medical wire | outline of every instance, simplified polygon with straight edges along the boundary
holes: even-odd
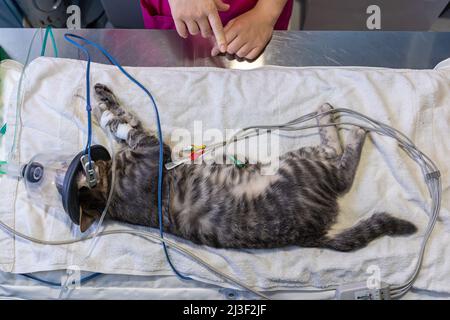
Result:
[[[277,129],[287,131],[295,131],[321,127],[338,126],[356,126],[366,130],[390,137],[396,140],[403,151],[417,163],[421,169],[432,200],[431,213],[430,219],[421,244],[417,261],[413,272],[406,282],[402,285],[394,286],[390,288],[393,298],[399,298],[405,294],[412,286],[420,271],[424,256],[426,247],[431,234],[440,211],[442,187],[440,177],[440,173],[437,167],[431,159],[419,150],[409,138],[400,131],[353,110],[344,108],[339,108],[320,113],[314,112],[303,116],[286,123],[277,125],[257,125],[248,127],[241,130],[235,134],[227,141],[216,144],[212,147],[207,149],[204,154],[209,153],[218,148],[225,147],[231,143],[246,137],[241,135],[245,131],[258,129],[269,130]],[[354,117],[369,124],[369,126],[365,126],[357,123],[346,122],[323,124],[318,124],[307,126],[297,127],[293,127],[293,125],[307,121],[330,114],[337,114],[335,113]]]
[[[33,47],[38,33],[42,32],[41,27],[34,32],[28,48],[26,58],[19,79],[17,92],[16,99],[16,111],[14,129],[13,142],[10,150],[8,154],[8,162],[13,162],[16,160],[17,144],[19,138],[21,123],[21,107],[23,103],[24,95],[23,88],[23,84],[25,77],[26,70],[29,64]],[[44,283],[47,281],[43,280],[28,274],[20,274],[22,275]],[[100,275],[100,273],[96,273],[91,276]],[[81,281],[84,282],[85,281],[82,277]],[[90,275],[87,280],[91,279]],[[57,53],[57,48],[54,52]],[[56,42],[54,44],[56,47]]]
[[[88,112],[88,141],[86,147],[88,150],[88,154],[90,157],[90,149],[92,130],[90,123],[91,123],[90,112],[91,108],[90,99],[90,55],[88,50],[83,46],[70,39],[71,36],[78,39],[83,40],[97,48],[115,65],[130,78],[131,77],[138,86],[143,87],[140,83],[136,83],[134,79],[117,63],[113,57],[108,54],[105,50],[96,44],[76,35],[66,34],[65,39],[81,49],[87,55],[88,59],[86,76],[87,88],[88,86],[86,100],[87,105],[86,109]],[[18,134],[17,125],[21,118],[21,106],[23,103],[23,96],[22,92],[23,88],[23,81],[25,76],[25,72],[30,60],[32,49],[37,35],[40,29],[35,31],[35,32],[29,46],[25,64],[20,77],[17,96],[16,115],[16,129],[14,132],[14,137],[9,158],[12,158],[16,151]],[[170,266],[181,279],[191,279],[182,275],[176,270],[169,257],[165,242],[163,242],[164,250]],[[144,88],[144,90],[150,97],[156,107],[156,103],[154,100],[152,95]],[[13,232],[13,229],[7,227],[7,225],[0,221],[0,225]],[[96,234],[83,239],[89,239],[100,234],[97,231]],[[28,240],[38,243],[40,243],[32,240],[39,240],[37,239],[29,238]],[[162,133],[159,134],[160,141],[162,141]],[[159,115],[156,108],[157,119],[159,120]],[[161,214],[159,214],[160,222],[162,221]],[[105,211],[107,210],[108,206],[106,206]],[[38,278],[34,277],[34,279],[39,280]],[[25,235],[21,234],[22,238]],[[250,291],[253,290],[246,288]],[[161,155],[161,149],[160,151],[160,157]],[[102,224],[98,224],[99,227]],[[161,230],[159,234],[162,234]],[[15,235],[19,236],[21,235],[17,234]],[[48,241],[47,244],[51,244]]]
[[[112,133],[108,130],[104,130],[108,138],[109,143],[109,147],[111,154],[111,177],[110,188],[106,204],[103,210],[93,235],[93,239],[85,259],[86,261],[90,257],[96,245],[99,238],[97,236],[102,226],[104,220],[111,204],[115,188],[116,182],[116,162],[114,146]]]
[[[58,50],[52,28],[49,24],[46,28],[46,30],[43,41],[41,51],[41,56],[45,56],[46,49],[47,45],[48,36],[50,35],[55,58],[56,57],[58,57]]]
[[[30,61],[31,53],[34,43],[38,33],[42,29],[36,29],[32,37],[30,44],[28,48],[26,57],[25,62],[21,74],[19,78],[17,93],[16,98],[16,111],[14,129],[13,141],[8,156],[8,161],[11,162],[15,159],[17,144],[20,132],[21,122],[21,107],[23,103],[23,83],[26,71]]]
[[[21,110],[21,106],[23,103],[23,97],[22,93],[23,87],[23,80],[25,76],[25,72],[30,60],[31,53],[34,43],[36,36],[40,29],[35,31],[35,32],[29,46],[26,61],[19,80],[19,84],[17,96],[16,115],[16,128],[19,123]],[[116,62],[114,58],[107,53],[103,48],[92,42],[79,36],[73,35],[75,38],[83,40],[92,45],[98,49],[109,59],[111,63],[115,64],[127,77],[143,89],[150,97],[156,107],[156,103],[153,98],[149,91],[139,83],[130,75]],[[17,144],[18,130],[14,130],[14,140],[11,149],[9,158],[11,158],[15,155]],[[161,241],[163,244],[165,253],[169,260],[169,263],[171,267],[180,278],[191,279],[182,275],[177,271],[174,266],[171,262],[168,253],[165,242]],[[14,231],[14,229],[10,228],[5,224],[0,221],[0,225],[9,230],[10,231]],[[65,39],[79,47],[80,45],[70,39],[69,40],[66,34]],[[260,294],[248,287],[245,287],[245,289],[258,295]],[[82,240],[89,239],[100,234],[97,233],[96,235],[92,235],[87,238],[82,238]],[[89,68],[86,77],[88,83],[89,77],[90,70]],[[162,134],[160,130],[159,133],[160,141],[162,141]],[[88,113],[88,123],[91,123],[91,120]],[[159,115],[156,108],[157,119],[159,120]],[[88,136],[90,136],[89,132],[92,132],[89,125]],[[162,221],[161,214],[160,210],[160,221]],[[87,145],[90,146],[90,138]],[[28,240],[32,241],[33,238],[29,238]],[[39,280],[38,278],[34,277],[34,279]],[[160,166],[160,170],[162,170],[162,166]],[[88,106],[87,110],[91,109]],[[88,104],[90,107],[90,100]],[[19,233],[15,235],[20,236]],[[88,94],[87,97],[91,97]],[[51,244],[48,241],[47,244]],[[214,269],[211,266],[210,269]],[[226,275],[222,275],[223,278]],[[90,52],[85,52],[88,54]],[[161,235],[161,239],[163,238]],[[70,241],[67,243],[71,243]],[[161,149],[160,152],[161,155]]]
[[[164,242],[170,247],[192,259],[221,278],[225,279],[234,284],[265,299],[269,298],[261,293],[251,288],[242,282],[217,269],[205,261],[189,250],[166,238],[162,238],[158,235],[142,230],[135,230],[117,229],[115,230],[106,230],[99,232],[97,236],[104,236],[118,234],[128,234],[141,236],[145,238],[149,238],[157,243]],[[88,240],[94,238],[94,233],[78,239],[58,240],[59,241],[51,240],[46,240],[38,239],[20,232],[9,226],[2,221],[0,221],[0,226],[6,231],[17,237],[42,245],[50,245],[55,246],[72,244]]]
[[[106,51],[103,47],[98,44],[83,37],[73,34],[67,33],[63,36],[67,41],[83,51],[86,55],[88,59],[87,63],[86,80],[87,93],[88,115],[88,141],[89,147],[88,152],[90,161],[90,137],[92,133],[90,105],[90,68],[91,60],[89,52],[84,45],[80,44],[71,38],[80,40],[87,44],[92,46],[97,49],[114,65],[131,81],[144,91],[151,101],[155,114],[159,144],[159,154],[158,177],[158,207],[159,229],[161,238],[164,238],[162,207],[162,202],[163,166],[164,168],[163,159],[163,140],[161,124],[158,107],[154,98],[150,91],[123,68],[119,62]],[[162,242],[163,248],[166,258],[171,268],[178,277],[184,280],[191,280],[190,278],[181,274],[175,267],[171,261],[167,248],[164,242]]]
[[[83,265],[90,257],[98,242],[99,237],[98,236],[111,203],[114,192],[115,185],[116,179],[116,170],[115,172],[116,164],[115,152],[113,140],[114,140],[110,131],[104,130],[109,142],[109,147],[111,155],[111,179],[110,188],[107,199],[106,204],[103,210],[94,232],[93,232],[91,240],[91,244],[88,250],[87,254],[81,263]],[[86,282],[98,276],[102,275],[102,273],[94,273],[84,278],[81,278],[80,283]],[[34,277],[35,280],[40,281],[41,279]],[[64,285],[60,284],[58,285],[64,288]]]
[[[20,126],[17,124],[21,123],[21,106],[23,103],[24,94],[23,93],[23,83],[26,71],[30,61],[32,49],[33,49],[34,43],[38,33],[43,30],[39,28],[34,32],[27,51],[26,59],[19,78],[17,93],[16,98],[16,110],[14,130],[13,141],[11,148],[8,155],[8,161],[13,160],[15,155],[19,130],[18,130]],[[56,57],[58,54],[58,50],[56,44],[54,40],[53,33],[51,33],[51,37],[53,40],[54,50]],[[44,37],[46,39],[48,35],[47,33],[48,27],[46,33]],[[41,51],[41,55],[43,55],[42,50]],[[44,52],[45,55],[45,49]]]
[[[30,274],[20,274],[20,275],[33,280],[36,281],[43,283],[50,286],[54,286],[61,287],[61,283],[59,283],[43,279]],[[87,282],[103,274],[95,273],[94,273],[80,279],[80,284]]]
[[[86,68],[86,75],[85,73],[86,81],[86,103],[87,123],[88,129],[87,136],[87,140],[85,148],[85,153],[88,157],[90,169],[93,169],[92,162],[91,154],[92,134],[92,116],[91,97],[90,74],[91,62],[91,58],[89,50],[83,46],[74,41],[69,38],[69,34],[65,34],[64,36],[67,41],[74,45],[85,53],[87,59]]]
[[[411,287],[420,270],[426,245],[438,215],[440,206],[440,193],[441,185],[439,176],[430,176],[433,178],[428,178],[426,182],[437,181],[438,185],[433,184],[430,186],[430,190],[434,204],[432,218],[426,231],[414,272],[408,281],[402,285],[392,287],[392,298],[398,298],[405,294]],[[299,292],[311,292],[309,293],[329,291],[335,290],[337,286],[331,286],[326,288],[305,290],[295,290]],[[376,128],[367,127],[363,126],[364,128],[378,133],[390,135],[398,131],[394,129],[385,131],[380,130],[376,130]],[[336,124],[318,125],[306,126],[298,128],[299,130],[308,129],[315,127],[325,127],[329,126],[342,125],[342,123],[334,123]],[[122,230],[124,231],[111,230],[111,231],[99,233],[102,235],[112,234],[117,231],[117,233],[128,233],[133,234],[133,230]],[[438,172],[437,168],[430,159],[429,167],[425,173],[429,174],[434,172]],[[418,150],[411,149],[411,154],[417,153],[423,157],[424,160],[429,158]],[[283,128],[286,124],[281,125],[259,126],[266,128],[271,127],[272,129],[277,128]],[[50,242],[56,245],[72,243],[75,241],[73,240],[69,240],[64,242]],[[30,241],[41,242],[37,239],[25,238],[26,235],[22,235],[20,236]],[[316,117],[325,115],[332,112],[325,112],[325,113],[316,114]],[[349,123],[345,124],[361,127],[361,124]],[[174,248],[178,249],[175,243],[170,243]],[[371,119],[361,114],[358,115],[368,119],[370,121]],[[7,228],[9,231],[14,233],[14,229]],[[341,110],[336,108],[333,112],[338,112]],[[183,251],[190,257],[189,251]],[[358,114],[350,109],[351,113]],[[142,234],[142,232],[138,232],[134,234]],[[47,240],[44,244],[50,244]],[[156,237],[154,236],[149,234],[149,237]],[[415,159],[422,159],[419,156]],[[250,292],[256,293],[250,289]],[[341,111],[345,112],[345,108]],[[402,135],[400,131],[398,135]],[[4,228],[6,226],[1,223]],[[82,241],[85,239],[81,239],[78,241]],[[214,270],[213,268],[209,268],[210,270]],[[253,129],[256,126],[252,126]],[[407,137],[406,140],[410,140]]]

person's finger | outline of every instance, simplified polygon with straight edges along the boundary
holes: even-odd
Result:
[[[218,46],[214,46],[211,51],[211,56],[213,56],[213,57],[218,55],[220,52],[220,50],[216,47]]]
[[[249,52],[249,53],[244,57],[249,60],[253,60],[257,58],[261,52],[261,49],[259,48],[255,48]]]
[[[216,40],[219,50],[223,53],[227,51],[227,44],[226,40],[223,26],[219,16],[217,12],[216,12],[209,14],[208,19],[210,24]]]
[[[244,44],[236,53],[236,55],[241,58],[245,58],[250,52],[253,48],[253,47],[248,44]]]
[[[225,33],[226,42],[229,44],[238,36],[239,32],[237,29],[238,28],[232,28],[230,24],[227,24],[225,27],[224,31]]]
[[[224,30],[225,32],[231,28],[235,21],[235,19],[233,19],[229,21],[228,22],[224,28]]]
[[[212,35],[212,31],[209,23],[207,19],[205,18],[198,20],[197,23],[200,28],[201,33],[203,38],[207,38],[211,36]]]
[[[214,0],[215,3],[218,10],[221,11],[227,11],[230,7],[230,5],[225,3],[221,0]]]
[[[175,21],[174,19],[176,29],[178,34],[182,37],[185,38],[187,38],[188,34],[187,28],[184,22],[180,20],[176,19]]]
[[[239,50],[245,43],[240,37],[236,37],[228,46],[227,49],[227,53],[232,54],[236,54]]]
[[[188,29],[190,34],[192,35],[196,35],[200,32],[199,27],[196,22],[197,21],[190,20],[189,21],[185,21],[185,23]]]

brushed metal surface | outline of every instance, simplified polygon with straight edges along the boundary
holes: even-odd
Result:
[[[252,63],[242,62],[224,57],[210,58],[211,42],[200,37],[180,38],[175,31],[108,29],[85,29],[73,32],[102,44],[122,64],[128,66],[162,66],[166,67],[183,66],[213,66],[218,67],[248,69],[266,65],[291,66],[360,66],[421,69],[433,68],[438,62],[450,57],[450,33],[418,32],[377,32],[281,31],[275,32],[273,38],[262,56]],[[13,59],[23,62],[35,29],[0,29],[0,45]],[[82,53],[62,38],[67,29],[55,29],[54,31],[61,58],[84,58]],[[32,51],[34,56],[39,55],[44,32],[41,30]],[[91,50],[93,61],[107,63],[106,59],[98,52]],[[47,54],[51,56],[52,50],[49,42]]]
[[[305,30],[355,30],[368,31],[366,22],[370,14],[367,13],[367,8],[371,5],[377,5],[380,9],[380,14],[381,30],[386,31],[422,31],[429,30],[432,25],[450,1],[446,0],[380,0],[376,1],[370,0],[342,0],[338,1],[320,0],[304,0],[306,9],[304,26]]]

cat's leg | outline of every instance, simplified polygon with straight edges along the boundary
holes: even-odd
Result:
[[[355,128],[350,131],[347,139],[342,156],[338,162],[339,178],[339,190],[336,190],[340,193],[345,193],[351,188],[356,172],[360,159],[362,150],[366,135],[366,131],[360,128]]]
[[[94,113],[101,127],[110,131],[113,136],[120,142],[130,149],[135,151],[140,148],[144,153],[148,153],[148,148],[154,148],[159,146],[159,139],[152,133],[145,130],[138,119],[131,114],[123,110],[113,92],[107,87],[101,84],[95,84],[95,90],[96,96],[99,101],[98,105],[94,108]],[[171,150],[169,146],[165,144],[163,146],[163,153],[165,161],[170,161],[171,157]]]
[[[123,110],[113,92],[107,87],[101,84],[96,84],[95,89],[96,97],[99,102],[97,106],[94,109],[94,114],[100,126],[105,129],[110,131],[117,140],[125,144],[133,150],[144,143],[148,145],[157,144],[158,140],[152,135],[146,132],[143,128],[139,120],[129,113]]]
[[[321,143],[325,150],[330,156],[335,157],[339,157],[342,153],[342,148],[338,133],[337,126],[327,126],[325,127],[319,127],[319,132],[321,140]],[[334,122],[333,114],[327,114],[317,118],[318,125],[327,125]],[[325,103],[318,109],[318,113],[326,112],[332,110],[333,108],[329,103]]]

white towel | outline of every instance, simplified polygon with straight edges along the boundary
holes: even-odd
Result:
[[[177,127],[193,131],[195,120],[202,121],[203,129],[237,129],[254,124],[272,124],[285,122],[315,110],[327,101],[337,108],[342,107],[353,109],[397,128],[410,137],[420,149],[432,158],[442,171],[443,193],[441,214],[427,248],[421,273],[415,284],[417,288],[450,293],[450,203],[449,173],[450,69],[448,62],[435,70],[408,70],[346,67],[342,68],[315,67],[301,68],[266,67],[246,71],[209,68],[126,68],[154,94],[159,107],[165,140],[170,144],[171,135]],[[393,284],[402,284],[413,271],[419,248],[428,219],[430,200],[419,168],[389,139],[372,133],[364,146],[362,158],[351,192],[340,200],[341,212],[335,229],[340,230],[378,211],[385,211],[411,221],[419,227],[418,233],[409,237],[381,237],[365,248],[352,253],[341,253],[328,250],[291,247],[273,250],[221,250],[195,245],[180,239],[176,240],[216,267],[258,289],[278,289],[308,286],[324,286],[366,280],[369,266],[377,268],[383,281]],[[40,57],[31,63],[27,72],[19,149],[21,161],[25,162],[38,153],[55,151],[74,154],[83,148],[85,141],[86,121],[84,101],[85,91],[85,62]],[[91,256],[85,260],[91,242],[56,247],[39,245],[11,237],[0,230],[0,270],[17,273],[62,269],[70,265],[79,265],[83,270],[117,274],[150,275],[172,275],[160,245],[131,235],[117,235],[100,238]],[[0,203],[0,218],[22,232],[47,240],[74,238],[81,236],[65,213],[43,209],[28,200],[23,183],[2,176],[0,183],[2,195]],[[154,115],[151,104],[143,93],[114,67],[94,63],[92,67],[92,84],[100,82],[112,88],[126,109],[135,112],[147,127],[155,128]],[[170,250],[173,262],[182,273],[205,282],[225,285],[222,280],[174,250]],[[294,139],[281,140],[283,151],[319,142],[318,135],[302,135]],[[7,123],[14,124],[14,101],[7,100]],[[95,127],[96,142],[107,145],[104,133]],[[107,229],[137,228],[108,221]],[[9,129],[6,144],[10,143],[13,130]]]

